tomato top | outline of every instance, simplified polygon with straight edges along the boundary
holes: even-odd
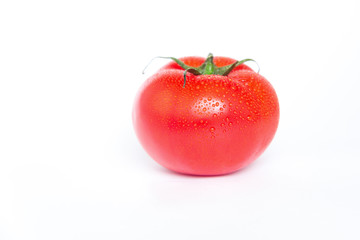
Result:
[[[199,57],[187,57],[180,59],[175,58],[171,57],[158,57],[163,58],[172,59],[174,62],[167,65],[160,70],[173,69],[181,69],[186,70],[183,72],[184,82],[183,87],[185,87],[186,81],[186,75],[188,71],[194,75],[217,75],[226,76],[234,70],[250,70],[252,69],[242,64],[248,61],[255,61],[251,59],[246,59],[239,61],[230,58],[222,57],[216,57],[215,60],[211,52],[206,59]]]
[[[187,57],[179,58],[182,62],[191,67],[199,68],[206,60],[205,58],[196,56],[192,56],[194,57]],[[222,67],[236,63],[238,61],[234,59],[226,57],[217,56],[213,58],[213,60],[214,64],[218,67]],[[160,70],[171,69],[175,69],[184,70],[179,64],[174,61],[173,61],[161,68]],[[237,66],[231,71],[244,70],[249,70],[253,71],[251,68],[244,64],[241,64]]]

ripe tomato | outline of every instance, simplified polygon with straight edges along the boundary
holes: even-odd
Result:
[[[174,62],[169,63],[148,79],[141,88],[135,100],[133,111],[133,122],[136,133],[142,145],[151,157],[164,167],[180,173],[198,175],[218,175],[230,173],[245,167],[255,160],[265,149],[269,145],[275,134],[279,120],[279,105],[277,96],[274,89],[268,81],[243,63],[249,59],[238,62],[233,59],[225,57],[214,57],[210,54],[207,59],[199,57],[186,57],[179,59],[172,58]]]

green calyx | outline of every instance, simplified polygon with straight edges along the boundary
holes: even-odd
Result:
[[[244,63],[250,61],[254,61],[255,63],[257,62],[252,59],[244,59],[240,61],[237,61],[232,64],[226,66],[220,67],[218,67],[214,64],[213,59],[213,54],[210,53],[205,61],[201,66],[197,67],[192,67],[185,64],[185,63],[178,59],[173,57],[158,57],[156,58],[161,58],[170,59],[176,62],[179,66],[185,70],[183,75],[184,77],[184,82],[183,87],[185,87],[186,81],[186,73],[189,72],[195,75],[217,75],[226,76],[236,67]]]

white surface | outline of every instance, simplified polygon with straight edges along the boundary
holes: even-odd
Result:
[[[359,225],[360,219],[360,152],[359,148],[360,96],[360,42],[358,5],[356,1],[247,1],[177,1],[1,1],[0,6],[0,240],[113,239],[182,239],[360,239]],[[261,72],[274,86],[280,99],[281,113],[280,125],[275,139],[265,153],[251,166],[232,175],[205,178],[184,176],[172,173],[159,166],[145,154],[134,135],[131,122],[131,109],[134,96],[141,83],[167,60],[156,60],[144,76],[140,74],[143,68],[153,56],[205,56],[210,52],[239,59],[255,58],[261,67]]]

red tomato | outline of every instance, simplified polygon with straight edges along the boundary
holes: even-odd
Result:
[[[233,172],[247,166],[262,154],[273,138],[279,122],[279,105],[277,96],[271,84],[262,76],[252,70],[247,66],[233,59],[225,57],[214,57],[210,54],[207,59],[199,57],[185,57],[166,65],[144,83],[136,98],[133,111],[133,122],[136,133],[143,147],[152,158],[164,167],[180,173],[198,175],[219,175]],[[224,76],[216,74],[221,67],[228,66],[232,64],[234,68]],[[184,68],[196,68],[191,74],[189,69],[186,74],[186,82],[184,87]],[[181,67],[179,63],[186,64]],[[211,70],[206,72],[205,69]]]

